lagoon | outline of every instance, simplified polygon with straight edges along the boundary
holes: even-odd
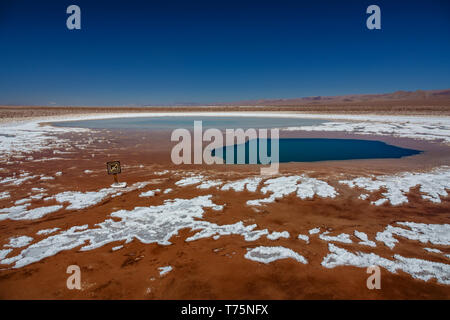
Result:
[[[364,159],[395,159],[419,154],[423,151],[394,146],[381,141],[354,139],[339,139],[317,138],[281,138],[279,141],[279,163],[294,162],[309,162]],[[234,164],[238,163],[237,158],[238,147],[245,147],[245,164],[250,164],[249,153],[249,148],[250,140],[244,144],[237,144],[213,150],[212,155],[226,159],[226,155],[233,147],[234,153]],[[259,158],[259,147],[261,143],[267,144],[267,154],[270,158],[271,150],[271,143],[270,139],[256,139],[257,164],[265,163]]]
[[[128,129],[137,130],[171,130],[181,128],[192,129],[194,125],[194,121],[202,121],[203,128],[233,129],[242,128],[280,128],[319,125],[329,121],[323,120],[313,119],[270,117],[242,116],[223,116],[219,117],[215,116],[161,116],[157,117],[141,117],[119,118],[88,120],[83,120],[56,122],[51,124],[61,127],[73,127],[95,129],[119,129],[124,130]]]

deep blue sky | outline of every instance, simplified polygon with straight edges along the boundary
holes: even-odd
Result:
[[[42,1],[0,0],[0,104],[61,105],[126,105],[169,104],[191,102],[204,103],[266,98],[290,98],[306,96],[389,92],[398,90],[441,89],[450,88],[450,1],[351,0],[333,1],[248,1],[218,0],[198,1],[194,0],[176,1],[114,1],[74,0]],[[66,7],[74,3],[81,7],[82,30],[71,31],[66,28]],[[367,30],[366,25],[366,7],[374,3],[381,7],[382,30]]]

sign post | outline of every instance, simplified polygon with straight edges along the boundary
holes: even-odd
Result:
[[[106,163],[107,165],[107,171],[109,175],[113,175],[114,181],[114,183],[110,186],[113,187],[119,188],[123,187],[126,187],[127,183],[125,182],[120,183],[118,180],[118,174],[122,173],[121,172],[121,168],[120,161],[110,161]]]

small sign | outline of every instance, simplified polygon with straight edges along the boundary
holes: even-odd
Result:
[[[114,174],[112,175],[120,174],[121,172],[121,170],[120,161],[109,161],[111,162],[107,162],[107,171],[109,175]]]

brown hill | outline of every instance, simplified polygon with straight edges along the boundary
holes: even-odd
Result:
[[[379,104],[377,103],[401,102],[413,102],[418,103],[438,101],[442,103],[446,101],[450,103],[450,89],[443,90],[427,90],[405,91],[397,91],[392,93],[378,94],[363,94],[334,96],[318,96],[298,98],[288,99],[267,99],[253,100],[239,101],[228,103],[218,103],[215,105],[250,106],[291,106],[314,105],[350,104],[371,103]]]

